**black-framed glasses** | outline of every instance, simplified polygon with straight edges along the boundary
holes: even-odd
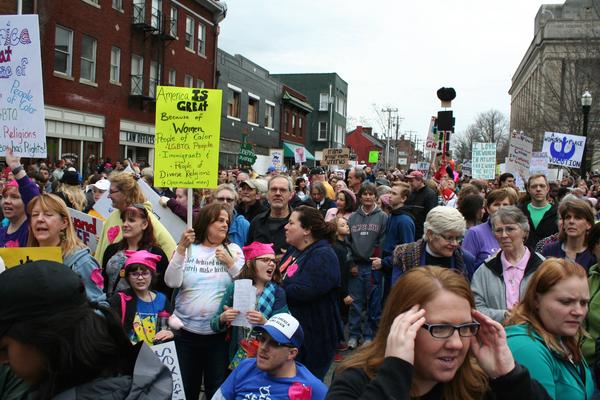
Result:
[[[260,344],[264,344],[266,343],[272,347],[280,348],[281,347],[294,348],[296,347],[290,344],[284,344],[276,341],[271,337],[262,333],[258,333],[257,335],[256,333],[256,338]]]
[[[431,335],[435,338],[444,339],[451,337],[454,333],[454,331],[458,331],[460,337],[469,337],[477,335],[477,334],[481,325],[477,322],[467,323],[458,325],[446,324],[428,324],[426,323],[422,325],[422,328],[428,330]]]

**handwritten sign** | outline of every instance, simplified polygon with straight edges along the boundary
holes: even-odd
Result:
[[[171,372],[173,383],[173,390],[171,399],[178,400],[186,400],[183,387],[183,383],[176,350],[175,343],[174,341],[167,342],[151,346],[152,350],[161,361],[169,370]]]
[[[100,234],[103,228],[103,222],[97,218],[74,209],[69,208],[69,212],[76,232],[79,239],[83,241],[93,254],[95,253]]]
[[[6,268],[11,268],[31,261],[42,260],[48,260],[63,263],[62,251],[60,247],[22,247],[20,248],[0,248],[0,257],[4,262]]]
[[[271,149],[269,152],[271,160],[271,165],[273,165],[276,169],[277,170],[281,170],[284,157],[284,153],[282,149]]]
[[[496,170],[496,143],[472,143],[472,155],[471,159],[472,163],[472,170],[473,178],[488,179],[494,179]]]
[[[522,132],[513,131],[510,136],[509,150],[506,165],[506,170],[510,172],[525,178],[529,177],[530,163],[533,146],[533,138],[531,138]]]
[[[549,158],[548,163],[554,165],[558,165],[576,168],[580,168],[585,145],[586,141],[586,137],[554,132],[545,132],[542,151],[548,154]]]
[[[323,150],[323,156],[321,161],[321,165],[344,165],[348,164],[350,153],[350,148],[328,148]]]
[[[547,175],[549,170],[548,167],[548,157],[547,153],[543,152],[533,152],[530,163],[530,175],[535,174],[541,173]]]
[[[17,156],[35,158],[46,158],[47,154],[44,114],[44,102],[42,77],[40,43],[38,15],[0,15],[0,156],[4,156],[7,147],[11,146]]]
[[[156,121],[155,168],[154,178],[156,187],[209,188],[217,188],[219,149],[222,90],[158,86],[156,98]]]

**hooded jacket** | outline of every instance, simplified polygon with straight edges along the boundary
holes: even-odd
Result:
[[[396,209],[393,209],[388,217],[382,254],[382,264],[384,269],[391,272],[393,265],[393,252],[396,246],[400,244],[410,243],[415,241],[415,221],[414,217],[408,208],[403,206]]]
[[[52,400],[95,400],[100,399],[123,400],[166,400],[172,398],[173,386],[173,381],[169,370],[147,345],[140,343],[139,350],[132,375],[122,375],[102,377],[55,395]]]
[[[473,275],[471,286],[475,300],[477,310],[497,321],[501,323],[504,321],[506,312],[506,287],[503,275],[503,269],[501,258],[502,250],[495,255],[489,258],[477,269]],[[524,274],[519,286],[519,290],[520,298],[522,298],[532,275],[543,261],[544,257],[530,249],[530,256],[525,268]]]
[[[350,228],[350,235],[348,236],[352,249],[353,259],[356,264],[371,264],[370,258],[374,256],[380,256],[386,230],[387,220],[387,216],[379,207],[375,207],[371,213],[366,214],[361,206],[357,211],[352,214],[348,220],[348,224]]]
[[[506,327],[507,341],[515,361],[523,365],[529,370],[531,377],[539,382],[553,399],[592,399],[594,384],[590,370],[584,359],[576,365],[563,358],[547,346],[541,336],[528,325],[512,325]]]
[[[85,247],[73,251],[69,254],[64,256],[63,263],[75,272],[80,275],[84,284],[87,296],[90,301],[105,306],[109,306],[105,294],[102,290],[104,282],[99,264],[91,255],[89,248]]]

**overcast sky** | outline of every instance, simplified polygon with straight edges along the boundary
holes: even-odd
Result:
[[[358,121],[369,121],[376,131],[380,131],[372,106],[398,108],[402,120],[400,132],[413,131],[424,138],[431,118],[441,108],[435,92],[442,86],[453,86],[458,94],[452,104],[458,133],[468,127],[479,112],[496,109],[509,117],[510,99],[508,93],[513,75],[533,38],[534,18],[541,4],[562,3],[562,1],[512,0],[489,1],[475,0],[397,0],[369,1],[347,0],[227,0],[227,16],[221,25],[219,47],[231,54],[241,54],[273,73],[335,72],[348,83],[348,116]]]

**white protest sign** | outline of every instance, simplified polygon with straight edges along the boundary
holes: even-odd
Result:
[[[496,161],[496,143],[472,143],[472,170],[473,178],[488,179],[495,179]]]
[[[109,191],[105,191],[101,196],[99,200],[94,203],[93,209],[97,211],[100,215],[107,220],[111,213],[116,209],[112,207],[112,200],[108,199]]]
[[[46,158],[47,152],[44,113],[44,100],[42,78],[39,26],[38,15],[0,15],[0,156],[4,156],[7,147],[11,146],[15,154],[22,157],[35,158]]]
[[[438,146],[437,138],[434,135],[434,131],[435,127],[436,117],[432,116],[431,118],[429,127],[427,133],[427,138],[425,148],[426,146],[426,151],[433,152],[437,152]]]
[[[246,317],[246,312],[256,310],[256,299],[257,295],[256,288],[252,284],[252,279],[239,279],[234,281],[234,295],[232,308],[240,312],[231,323],[231,325],[252,328]]]
[[[275,170],[280,170],[283,162],[284,157],[282,149],[271,149],[270,151],[271,165],[275,167],[277,169]]]
[[[186,229],[186,223],[182,220],[167,207],[163,207],[159,203],[160,196],[143,180],[139,178],[138,183],[145,197],[152,205],[152,211],[154,215],[161,223],[171,235],[177,243]]]
[[[171,372],[173,383],[172,399],[177,400],[186,400],[183,387],[183,383],[174,340],[167,342],[151,346],[152,350],[161,361],[169,370]]]
[[[530,163],[530,175],[541,173],[542,174],[547,175],[549,170],[548,167],[548,155],[544,152],[533,152]]]
[[[295,163],[302,163],[306,162],[306,158],[305,149],[304,147],[296,147],[294,150],[294,157]]]
[[[533,144],[533,138],[531,138],[522,132],[513,131],[510,136],[509,150],[506,165],[506,171],[525,178],[529,177],[530,162],[532,154]]]
[[[74,227],[78,237],[80,238],[91,251],[93,255],[96,249],[98,240],[103,228],[103,222],[97,218],[74,209],[69,208],[69,213],[73,222]]]
[[[586,137],[554,132],[545,132],[544,136],[544,140],[542,148],[542,152],[548,153],[549,158],[548,164],[577,168],[580,168],[582,158],[586,141]]]

